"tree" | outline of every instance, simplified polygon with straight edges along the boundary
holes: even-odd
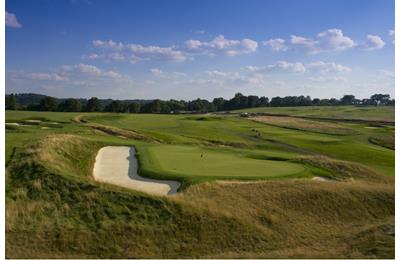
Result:
[[[139,113],[141,108],[141,105],[138,103],[130,103],[128,106],[129,112],[132,113]]]
[[[151,113],[160,113],[162,109],[162,101],[158,99],[157,99],[152,102],[150,107]]]
[[[40,101],[39,108],[40,111],[56,111],[57,107],[57,102],[55,98],[49,97],[45,97]]]
[[[373,104],[380,105],[387,105],[390,101],[390,95],[388,94],[375,94],[370,97],[370,98]]]
[[[321,100],[318,98],[314,98],[312,101],[312,105],[315,106],[319,106],[321,104]]]
[[[217,111],[221,111],[225,109],[225,105],[226,101],[224,98],[220,97],[218,98],[213,98],[215,99],[211,102],[213,103],[216,110]]]
[[[269,101],[268,97],[262,96],[264,97],[260,97],[259,99],[258,106],[261,107],[265,107],[269,106]]]
[[[252,108],[257,106],[259,101],[259,97],[254,95],[250,95],[249,97],[248,95],[247,102],[247,107],[248,107]]]
[[[80,112],[81,110],[82,105],[81,104],[78,100],[73,98],[70,98],[64,101],[65,102],[60,103],[58,107],[58,111],[67,112]]]
[[[127,107],[124,103],[118,100],[114,100],[104,108],[104,111],[107,112],[126,112],[128,108]]]
[[[171,112],[171,109],[169,105],[168,106],[168,102],[162,102],[161,105],[161,113],[167,114]]]
[[[84,110],[88,112],[98,112],[103,110],[102,105],[100,101],[97,97],[93,97],[89,99],[86,105]]]
[[[340,103],[343,105],[353,105],[355,102],[355,96],[353,95],[345,95],[341,98]]]
[[[12,95],[6,95],[5,100],[5,109],[8,110],[15,110],[17,109],[17,105],[16,98],[14,94],[10,94]]]

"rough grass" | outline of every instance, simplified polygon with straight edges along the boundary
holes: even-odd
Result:
[[[391,137],[370,137],[368,140],[370,143],[384,147],[390,149],[395,150],[395,141],[394,136],[389,136]]]
[[[391,178],[377,173],[369,168],[357,163],[350,162],[339,160],[332,159],[325,156],[318,155],[316,156],[302,156],[293,160],[300,162],[313,165],[314,166],[326,169],[330,171],[330,173],[327,177],[338,180],[353,180],[376,181],[381,181],[386,182],[391,180]]]
[[[208,148],[261,160],[274,160],[282,163],[293,160],[320,171],[319,175],[329,177],[338,181],[323,182],[306,179],[265,180],[261,182],[210,181],[202,184],[191,185],[174,197],[160,198],[106,184],[96,183],[92,178],[92,164],[99,147],[106,145],[134,145],[139,149],[151,145],[162,145],[152,141],[123,138],[96,130],[81,123],[72,123],[72,118],[83,114],[63,113],[7,112],[6,117],[11,120],[23,120],[34,117],[43,117],[51,121],[64,122],[63,128],[54,128],[43,131],[36,127],[26,127],[23,131],[7,130],[6,141],[7,168],[6,173],[6,253],[9,258],[240,258],[394,258],[394,178],[381,175],[394,169],[394,151],[369,143],[368,136],[383,137],[393,134],[393,129],[377,128],[350,125],[361,134],[349,136],[335,136],[270,126],[235,117],[219,117],[215,120],[195,120],[205,116],[194,116],[190,121],[181,116],[86,114],[84,119],[96,123],[136,132],[169,143],[203,147],[209,144],[204,140],[217,140],[224,143],[212,145]],[[313,152],[310,156],[299,158],[304,153],[300,150],[293,151],[284,145],[276,145],[266,138]],[[242,149],[228,143],[246,144]],[[254,129],[262,136],[256,136]]]
[[[253,108],[234,111],[233,112],[261,113],[265,113],[273,115],[285,115],[301,117],[318,118],[345,120],[357,120],[393,123],[395,120],[395,106],[378,106],[380,107],[372,106],[308,106],[306,107],[269,107]]]
[[[314,120],[310,120],[298,118],[291,117],[277,116],[255,116],[250,119],[263,123],[271,125],[285,128],[298,130],[312,132],[322,133],[336,135],[346,135],[357,134],[354,130],[350,128],[344,127],[336,123],[322,122]]]
[[[244,184],[214,182],[190,186],[187,190],[175,197],[162,199],[94,182],[90,179],[91,172],[90,161],[83,158],[94,158],[100,143],[69,135],[58,135],[44,138],[37,143],[29,144],[17,150],[8,168],[6,182],[6,254],[8,258],[177,258],[194,257],[215,258],[228,257],[279,258],[283,257],[310,258],[390,258],[394,257],[394,187],[392,183],[363,181],[322,183],[309,180],[268,181]],[[63,156],[67,159],[58,162]]]

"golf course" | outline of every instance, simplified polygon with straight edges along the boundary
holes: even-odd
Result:
[[[6,255],[10,258],[173,258],[197,257],[206,258],[394,258],[394,107],[372,107],[338,106],[330,109],[326,107],[264,108],[224,113],[165,115],[159,114],[91,113],[6,111]]]

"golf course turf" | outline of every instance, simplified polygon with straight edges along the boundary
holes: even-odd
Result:
[[[8,258],[182,258],[186,257],[235,258],[394,258],[394,142],[393,107],[338,107],[331,111],[326,107],[266,108],[258,109],[268,114],[264,122],[254,121],[255,116],[242,117],[238,114],[178,115],[143,114],[78,113],[6,111],[6,180],[6,253]],[[177,181],[181,184],[176,195],[163,197],[128,188],[96,181],[93,175],[93,169],[99,150],[108,146],[134,147],[137,154],[139,176],[153,179]],[[313,177],[318,177],[326,181],[314,181]],[[282,118],[276,114],[286,114]]]

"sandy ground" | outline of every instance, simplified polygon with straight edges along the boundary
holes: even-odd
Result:
[[[316,176],[312,178],[312,180],[319,181],[323,181],[324,182],[329,181],[327,182],[332,181],[331,179],[323,177]]]
[[[93,172],[95,180],[112,184],[156,195],[171,195],[176,193],[181,183],[174,181],[162,180],[158,180],[141,177],[137,173],[138,166],[134,147],[118,146],[109,146],[101,148],[97,155]]]

